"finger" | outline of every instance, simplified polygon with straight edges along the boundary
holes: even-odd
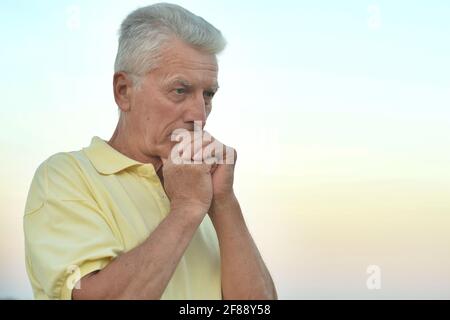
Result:
[[[223,163],[224,153],[223,155],[224,146],[222,143],[217,140],[212,141],[209,145],[205,147],[203,155],[204,159],[209,158],[214,158],[216,159],[215,163]]]
[[[182,149],[182,158],[187,162],[194,160],[198,165],[203,159],[203,154],[202,152],[209,143],[211,143],[211,136],[207,133],[201,132],[190,132],[190,140],[188,139],[181,144],[180,147]]]
[[[202,148],[198,150],[197,151],[194,155],[193,154],[192,160],[194,160],[194,164],[199,164],[203,163],[203,148]]]
[[[204,163],[211,166],[216,165],[218,161],[217,160],[215,157],[211,157],[212,156],[208,157],[204,157],[203,162]]]
[[[183,140],[178,146],[178,153],[183,160],[184,162],[188,163],[192,160],[194,156],[199,150],[203,148],[202,133],[196,132],[189,132],[189,134],[185,136]]]
[[[190,160],[193,154],[192,150],[192,146],[194,139],[199,139],[200,134],[185,130],[180,130],[178,133],[176,129],[171,137],[172,141],[177,142],[173,145],[171,153],[172,157],[176,157],[177,159],[186,160]]]
[[[212,175],[215,170],[214,166],[216,166],[215,161],[216,163],[216,159],[212,157],[210,157],[205,159],[204,159],[202,163],[202,167],[203,165],[207,171],[208,172]]]
[[[207,141],[204,140],[203,136],[203,132],[200,134],[197,133],[197,134],[193,141],[191,145],[192,155],[192,160],[194,160],[196,162],[201,162],[203,157],[202,156],[202,152],[205,146],[206,144],[207,146]]]
[[[237,154],[234,148],[226,146],[224,146],[223,163],[229,165],[234,165],[236,161],[237,157]]]
[[[213,164],[211,167],[211,174],[215,174],[214,173],[218,167],[218,164]]]

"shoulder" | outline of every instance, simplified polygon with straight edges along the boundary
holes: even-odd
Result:
[[[60,187],[59,183],[63,183],[71,181],[75,182],[79,179],[82,174],[82,170],[79,163],[77,159],[74,155],[77,152],[62,152],[53,155],[47,159],[40,165],[36,171],[35,178],[46,181],[47,192],[51,191],[52,188],[56,187]]]
[[[32,180],[28,195],[27,201],[25,209],[25,214],[34,212],[40,208],[49,199],[72,200],[83,200],[87,198],[89,191],[79,162],[76,156],[79,151],[73,152],[63,152],[55,154],[51,156],[40,164],[37,169]]]

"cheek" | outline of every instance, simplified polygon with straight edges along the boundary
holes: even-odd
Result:
[[[171,126],[173,122],[173,115],[170,111],[170,106],[164,107],[166,106],[159,105],[158,107],[154,106],[149,113],[148,111],[142,121],[144,120],[147,139],[147,141],[154,145],[158,145],[159,146],[168,144],[170,142]]]
[[[170,142],[170,135],[173,130],[176,123],[179,124],[182,117],[183,106],[175,104],[158,92],[152,92],[152,94],[149,93],[145,98],[141,100],[140,117],[139,121],[143,127],[146,134],[146,142],[155,145],[164,145]]]

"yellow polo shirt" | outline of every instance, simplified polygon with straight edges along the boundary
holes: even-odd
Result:
[[[97,270],[101,270],[117,256],[134,248],[143,242],[169,213],[170,204],[153,166],[135,161],[117,151],[100,138],[94,136],[90,146],[79,151],[56,154],[42,163],[35,173],[29,192],[25,209],[24,222],[26,261],[27,270],[36,299],[71,299],[73,285],[83,276]],[[161,299],[221,299],[220,257],[217,237],[211,221],[207,215],[193,237]]]

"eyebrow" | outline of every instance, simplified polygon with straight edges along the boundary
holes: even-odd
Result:
[[[180,83],[182,85],[186,87],[191,87],[194,85],[187,80],[181,77],[175,77],[165,81],[166,85],[172,85],[176,83]],[[208,87],[208,90],[217,91],[219,88],[219,86],[217,82],[216,82],[210,87]]]

